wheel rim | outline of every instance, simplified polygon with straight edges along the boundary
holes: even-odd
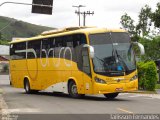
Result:
[[[77,95],[77,86],[75,85],[73,85],[71,90],[73,95]]]
[[[27,81],[25,88],[28,93],[29,90],[29,86]]]

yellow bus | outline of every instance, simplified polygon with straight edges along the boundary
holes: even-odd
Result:
[[[115,98],[119,93],[124,92],[130,91],[137,90],[138,86],[138,81],[137,74],[135,57],[133,49],[133,45],[136,44],[138,45],[142,54],[144,53],[144,47],[139,43],[132,43],[129,34],[125,31],[120,29],[118,30],[113,30],[104,28],[88,27],[71,27],[67,28],[43,32],[41,35],[30,38],[20,39],[15,40],[10,43],[10,80],[13,87],[20,88],[24,88],[27,93],[31,93],[45,90],[48,91],[57,91],[67,93],[74,98],[78,98],[87,94],[104,94],[105,97],[111,99]]]

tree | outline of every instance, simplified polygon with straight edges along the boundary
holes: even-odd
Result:
[[[132,41],[136,41],[140,38],[137,36],[136,26],[134,25],[134,21],[126,12],[125,14],[121,16],[121,21],[120,22],[122,26],[122,28],[129,32],[131,36],[131,39]]]
[[[141,36],[142,34],[143,37],[148,35],[149,34],[151,29],[150,28],[151,24],[152,25],[151,21],[150,17],[151,19],[151,8],[147,5],[145,5],[145,7],[141,9],[139,16],[139,20],[137,25],[136,28],[138,35]]]
[[[160,3],[157,3],[157,8],[155,12],[153,13],[152,14],[152,18],[151,18],[154,23],[154,26],[160,28]]]
[[[147,61],[154,60],[154,61],[160,58],[160,36],[156,36],[158,37],[154,37],[153,40],[149,40],[145,38],[141,38],[140,42],[144,45],[145,50],[145,54],[142,58],[142,60]]]
[[[148,5],[146,5],[143,7],[142,7],[138,17],[138,22],[135,26],[134,24],[134,20],[126,13],[125,14],[121,16],[121,20],[120,22],[122,26],[122,28],[128,31],[132,36],[132,41],[134,41],[140,38],[141,37],[146,37],[151,38],[158,35],[160,32],[160,1],[158,4],[157,2],[157,7],[155,11],[153,13],[152,10]]]
[[[125,14],[121,16],[121,20],[120,23],[122,24],[122,28],[126,30],[133,36],[135,34],[135,30],[134,21],[126,12]]]

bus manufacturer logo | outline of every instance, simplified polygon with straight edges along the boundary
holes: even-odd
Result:
[[[121,80],[125,80],[125,78],[114,78],[114,80],[117,80],[115,81],[120,82]]]
[[[122,79],[118,79],[117,82],[120,82],[121,80]]]

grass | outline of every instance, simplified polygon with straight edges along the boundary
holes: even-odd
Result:
[[[9,42],[10,41],[4,40],[0,40],[0,45],[9,45],[8,41]]]
[[[156,84],[156,89],[160,89],[160,84]]]

